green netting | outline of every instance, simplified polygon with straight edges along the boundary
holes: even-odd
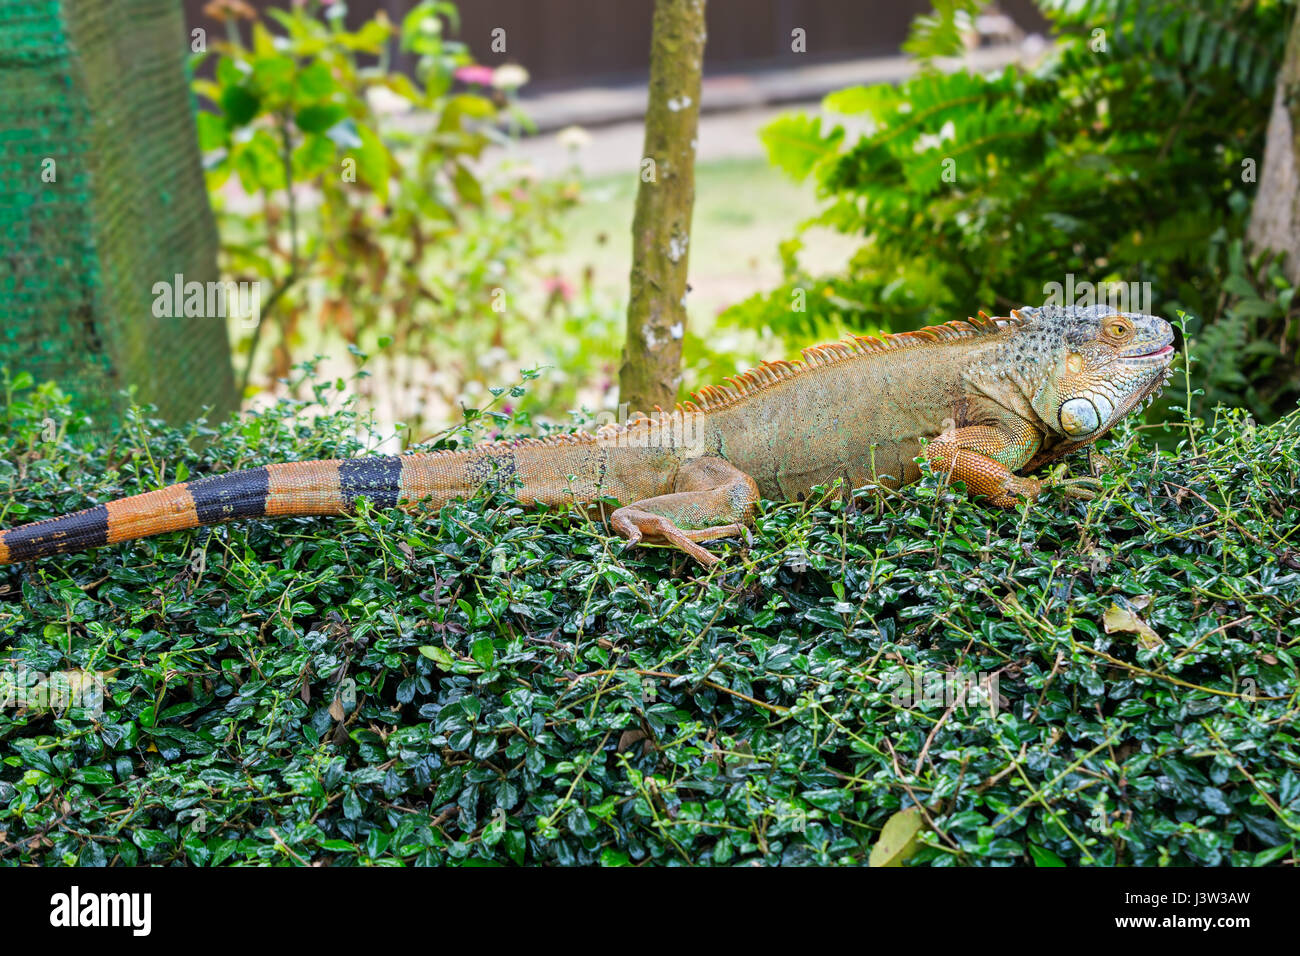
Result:
[[[173,421],[194,417],[205,404],[224,412],[236,403],[224,318],[155,316],[155,285],[181,274],[186,282],[216,280],[216,233],[200,166],[184,60],[188,44],[178,0],[0,0],[0,365],[30,372],[37,381],[54,379],[102,424],[108,425],[121,409],[120,390],[135,385],[141,400],[155,403]]]

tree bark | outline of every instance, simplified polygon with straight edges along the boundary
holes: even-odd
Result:
[[[1286,254],[1285,272],[1291,282],[1300,284],[1300,13],[1294,17],[1290,31],[1284,61],[1277,75],[1273,104],[1266,136],[1266,144],[1257,192],[1247,233],[1248,242],[1253,249],[1269,249]]]
[[[705,0],[656,0],[653,21],[649,93],[641,174],[633,226],[633,250],[626,340],[620,377],[620,399],[629,409],[648,412],[658,405],[668,409],[675,403],[681,380],[681,356],[687,318],[685,306],[694,193],[694,168],[705,38]]]

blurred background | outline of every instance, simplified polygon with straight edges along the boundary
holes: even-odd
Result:
[[[522,403],[527,410],[561,422],[570,409],[592,412],[616,407],[632,248],[632,221],[643,150],[653,2],[597,3],[580,0],[482,0],[431,8],[427,24],[439,23],[434,66],[410,44],[396,44],[384,67],[420,82],[455,62],[447,95],[481,94],[499,110],[494,133],[469,165],[475,180],[496,190],[486,216],[510,222],[468,227],[491,234],[455,248],[430,281],[455,308],[430,311],[427,330],[401,330],[398,350],[418,338],[419,356],[387,354],[357,329],[358,309],[344,300],[323,303],[332,324],[292,319],[291,332],[276,328],[276,345],[255,357],[250,386],[284,377],[304,351],[326,354],[325,373],[344,374],[336,332],[376,356],[366,398],[385,422],[407,421],[418,433],[485,402],[488,388],[516,382],[523,367],[544,368]],[[930,11],[927,0],[863,5],[851,0],[716,0],[705,5],[707,25],[696,170],[696,207],[692,232],[685,380],[699,386],[808,343],[786,341],[770,329],[717,325],[726,308],[782,283],[780,244],[818,210],[814,182],[796,182],[769,161],[760,130],[789,108],[819,112],[824,95],[862,83],[897,82],[916,68],[900,50],[915,16]],[[990,9],[970,30],[962,60],[991,69],[1043,51],[1045,22],[1030,2]],[[396,141],[415,143],[436,124],[439,107],[372,95],[369,100]],[[400,25],[416,6],[408,2],[356,2],[321,6],[321,12],[351,31],[385,19]],[[829,271],[845,267],[856,241],[831,229],[813,228],[801,257]],[[228,17],[242,30],[250,10],[189,0],[187,22],[222,37]],[[257,214],[234,180],[220,197],[223,212]],[[262,18],[275,3],[250,3]],[[447,205],[471,206],[459,193]],[[302,347],[279,348],[299,338]]]
[[[627,86],[640,88],[643,102],[649,62],[653,2],[601,2],[597,0],[464,0],[458,6],[459,36],[476,62],[510,61],[524,64],[531,75],[525,99],[552,92]],[[791,34],[801,28],[813,39],[801,57],[803,63],[838,63],[898,55],[915,16],[932,12],[929,0],[899,0],[889,3],[854,2],[850,0],[709,0],[705,9],[708,31],[704,68],[710,73],[745,72],[792,67]],[[382,12],[397,23],[416,6],[409,0],[349,0],[342,22],[356,28]],[[995,16],[1004,11],[1021,30],[1044,31],[1048,24],[1031,0],[1003,0],[986,15]],[[184,0],[186,22],[194,26],[218,29],[223,8],[204,0]],[[394,57],[393,65],[412,75],[417,71],[418,58],[404,50]],[[263,14],[269,7],[291,5],[263,0],[248,0],[248,7]],[[493,30],[503,30],[507,51],[493,50]],[[787,91],[785,100],[798,99],[802,90]]]
[[[12,131],[0,139],[1,211],[12,227],[0,255],[5,334],[0,349],[10,388],[54,379],[103,423],[120,414],[125,388],[175,420],[304,393],[312,380],[343,380],[404,447],[471,410],[492,407],[521,425],[584,422],[617,407],[632,258],[631,228],[642,160],[654,0],[480,0],[458,3],[343,0],[67,0],[8,4],[0,16],[0,103]],[[1263,419],[1287,411],[1300,393],[1287,226],[1256,222],[1295,185],[1260,186],[1276,91],[1284,81],[1294,4],[1279,2],[707,0],[682,377],[691,388],[848,332],[894,331],[1044,301],[1056,287],[1081,297],[1116,286],[1174,320],[1185,311],[1190,345],[1201,362],[1198,402],[1245,405]],[[1279,151],[1275,172],[1295,160]],[[522,395],[500,391],[527,379]]]

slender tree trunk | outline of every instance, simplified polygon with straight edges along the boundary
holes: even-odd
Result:
[[[687,287],[690,230],[694,197],[694,165],[705,38],[705,0],[656,0],[653,21],[649,94],[641,175],[635,210],[626,343],[620,377],[620,398],[631,410],[648,412],[657,405],[668,409],[675,402],[681,378],[682,344],[686,326],[685,298]]]
[[[1287,254],[1286,273],[1293,283],[1300,283],[1300,13],[1292,21],[1284,61],[1277,75],[1273,105],[1266,136],[1266,143],[1259,183],[1247,235],[1250,245],[1257,249],[1270,249]]]

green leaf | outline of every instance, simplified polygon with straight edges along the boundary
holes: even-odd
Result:
[[[294,151],[295,177],[309,177],[336,166],[336,145],[325,135],[308,134]]]
[[[304,107],[295,114],[295,122],[299,129],[306,133],[323,133],[341,120],[346,112],[342,105],[323,103]]]
[[[253,86],[267,104],[267,109],[277,111],[285,106],[291,98],[295,79],[295,63],[290,57],[274,54],[267,56],[259,56],[253,62]]]
[[[380,138],[367,126],[358,124],[356,130],[360,140],[360,148],[354,151],[353,157],[356,161],[359,178],[372,188],[382,202],[387,202],[389,190],[390,157],[387,149]]]
[[[455,661],[451,654],[441,647],[430,645],[421,645],[418,650],[422,655],[434,661],[439,668],[445,671],[451,671]]]
[[[760,138],[766,147],[770,161],[796,180],[803,180],[820,161],[834,152],[843,138],[843,130],[837,127],[825,136],[821,131],[821,118],[804,115],[785,115],[772,121],[760,131]]]
[[[1062,861],[1058,855],[1049,849],[1030,843],[1027,847],[1036,867],[1064,867],[1066,864]]]
[[[96,767],[86,767],[73,772],[70,778],[74,781],[92,785],[107,786],[115,782],[112,774],[107,770]]]
[[[453,181],[458,195],[465,203],[476,206],[482,204],[483,198],[482,186],[479,181],[474,175],[464,164],[456,163],[453,167]]]
[[[1252,865],[1257,866],[1266,866],[1284,858],[1294,850],[1296,844],[1292,841],[1285,844],[1259,851],[1253,858]]]
[[[886,103],[896,98],[892,86],[855,86],[829,94],[823,99],[823,107],[827,112],[848,115],[870,112],[874,114]]]
[[[241,63],[227,56],[223,56],[217,60],[215,71],[216,79],[219,85],[226,88],[239,86],[243,84],[250,71],[246,64]]]
[[[243,126],[252,120],[258,113],[261,103],[260,98],[245,87],[239,86],[223,87],[220,103],[225,115],[227,123],[231,128]]]
[[[493,639],[484,637],[476,640],[471,645],[471,656],[482,668],[487,669],[491,667],[495,658],[495,651]]]
[[[504,838],[504,843],[507,853],[512,861],[517,865],[523,866],[526,858],[527,840],[526,835],[522,830],[511,828],[506,831]]]
[[[223,119],[216,114],[205,111],[199,111],[196,117],[199,145],[200,150],[206,152],[226,147],[229,137],[229,129]]]
[[[314,101],[326,99],[335,94],[339,88],[329,67],[324,62],[317,60],[298,73],[296,80],[296,94],[298,101],[304,105]]]

